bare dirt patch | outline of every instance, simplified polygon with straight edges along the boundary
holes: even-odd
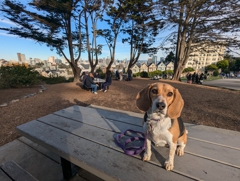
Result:
[[[97,95],[93,94],[89,91],[84,90],[80,87],[80,83],[67,83],[52,85],[44,85],[47,89],[47,90],[34,96],[24,99],[19,98],[39,91],[40,86],[38,86],[31,88],[0,90],[0,104],[16,99],[20,100],[0,109],[0,125],[1,129],[0,136],[0,146],[9,142],[15,139],[20,135],[15,132],[15,127],[26,122],[30,121],[67,107],[74,105],[86,106],[92,104],[121,110],[125,110],[140,113],[141,111],[135,106],[135,98],[138,92],[147,85],[157,81],[141,79],[135,79],[132,81],[113,81],[109,91],[105,93],[98,91]],[[160,80],[160,82],[169,83],[180,91],[184,100],[185,104],[182,114],[183,121],[188,123],[199,124],[238,131],[240,131],[240,92],[219,88],[215,88],[199,85],[192,85],[179,82]]]

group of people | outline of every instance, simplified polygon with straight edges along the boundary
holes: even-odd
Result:
[[[189,73],[186,75],[187,81],[187,83],[194,84],[194,83],[198,84],[202,84],[203,83],[204,75],[202,72],[199,76],[199,74],[195,72],[193,74]]]
[[[99,84],[95,83],[94,82],[94,78],[99,78],[99,74],[97,73],[96,72],[94,76],[93,73],[86,73],[84,71],[81,77],[81,81],[82,81],[84,86],[88,88],[91,88],[93,93],[98,95],[97,90],[99,86]],[[107,86],[110,86],[112,82],[111,76],[111,72],[109,70],[106,74],[106,78],[104,83],[100,84],[101,88],[100,91],[107,92]]]
[[[117,80],[121,80],[119,81],[123,80],[123,72],[118,70],[116,70],[116,74],[115,75]],[[133,70],[129,69],[128,68],[126,81],[131,81],[132,79],[132,71]]]

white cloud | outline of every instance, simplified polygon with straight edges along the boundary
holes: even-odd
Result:
[[[10,34],[4,33],[5,32],[0,32],[0,36],[4,36],[13,37],[18,37],[18,36]]]
[[[1,23],[12,25],[17,25],[15,23],[9,20],[1,18],[0,20],[0,24]]]

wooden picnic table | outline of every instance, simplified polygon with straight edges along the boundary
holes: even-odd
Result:
[[[77,105],[53,113],[21,125],[16,128],[20,134],[59,155],[61,158],[64,176],[65,179],[69,179],[72,175],[70,162],[105,180],[142,181],[172,180],[176,181],[197,180],[219,181],[223,180],[240,181],[240,133],[233,131],[199,125],[189,124],[185,124],[188,131],[188,143],[185,150],[185,155],[181,157],[175,156],[175,166],[173,171],[166,171],[163,167],[165,159],[168,154],[168,148],[152,146],[153,155],[151,161],[147,162],[143,162],[140,156],[129,156],[123,153],[122,149],[116,145],[114,139],[116,135],[128,129],[139,131],[143,131],[141,124],[143,115],[136,113],[111,109],[97,106],[83,107]]]
[[[94,78],[93,82],[96,83],[102,83],[107,82],[103,79],[99,78]]]

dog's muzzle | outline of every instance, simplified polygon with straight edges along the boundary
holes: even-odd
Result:
[[[157,101],[156,106],[159,110],[161,110],[165,109],[166,105],[164,102],[158,102]]]

